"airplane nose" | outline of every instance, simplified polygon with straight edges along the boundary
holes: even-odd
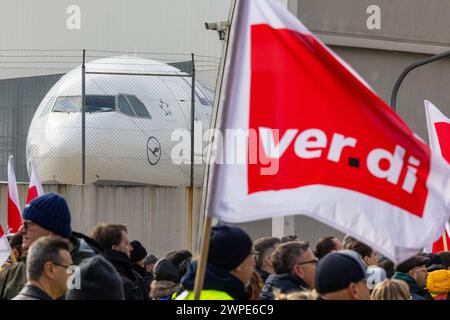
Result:
[[[77,184],[81,183],[81,129],[79,125],[82,117],[78,114],[61,114],[57,113],[50,115],[44,124],[30,126],[27,142],[27,159],[33,158],[37,165],[42,182],[52,182]]]

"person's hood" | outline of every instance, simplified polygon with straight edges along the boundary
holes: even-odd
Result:
[[[155,280],[151,283],[150,296],[153,299],[159,299],[168,297],[172,296],[172,294],[181,290],[182,286],[178,283],[177,283],[170,281],[165,280],[157,281]]]
[[[244,284],[237,278],[231,274],[227,271],[216,267],[210,264],[207,264],[204,281],[203,290],[215,290],[225,292],[236,300],[248,300],[248,293],[246,292]],[[187,272],[183,278],[181,279],[181,283],[185,289],[189,291],[193,291],[194,289],[195,278],[197,269],[197,261],[193,261],[189,266]]]
[[[72,245],[71,251],[70,251],[74,264],[78,265],[81,261],[85,259],[93,256],[97,254],[104,255],[104,249],[94,240],[90,238],[83,234],[76,232],[72,231],[72,235],[69,240]]]

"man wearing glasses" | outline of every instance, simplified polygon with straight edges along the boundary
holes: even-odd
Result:
[[[425,288],[426,286],[428,272],[426,266],[429,261],[429,258],[420,255],[416,255],[396,266],[395,269],[396,272],[392,278],[405,281],[408,285],[410,289],[411,295],[413,300],[432,300],[431,296]]]
[[[314,288],[314,281],[317,259],[306,241],[293,241],[282,244],[272,255],[271,259],[275,274],[270,275],[267,279],[260,296],[261,300],[270,300],[274,299],[274,290],[278,290],[282,293],[288,293],[296,291],[305,291]]]
[[[35,241],[29,249],[26,268],[27,276],[27,283],[20,292],[13,300],[55,300],[63,296],[67,290],[67,281],[70,274],[66,271],[72,264],[72,259],[70,253],[70,243],[66,240],[58,236],[45,236]]]

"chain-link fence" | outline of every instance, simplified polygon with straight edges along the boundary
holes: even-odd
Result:
[[[187,54],[162,54],[139,52],[90,51],[0,50],[0,180],[7,180],[7,160],[10,153],[15,156],[17,181],[28,181],[27,162],[31,157],[35,160],[42,181],[66,184],[114,184],[129,185],[144,184],[168,186],[178,186],[201,185],[207,142],[203,137],[211,122],[215,87],[220,58]]]

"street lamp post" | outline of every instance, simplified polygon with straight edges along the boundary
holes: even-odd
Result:
[[[439,54],[434,55],[424,59],[418,61],[410,65],[406,68],[404,70],[399,77],[396,82],[392,92],[391,99],[391,106],[394,110],[395,111],[396,110],[397,96],[400,86],[408,74],[413,70],[419,67],[424,65],[444,58],[450,56],[450,50]]]

